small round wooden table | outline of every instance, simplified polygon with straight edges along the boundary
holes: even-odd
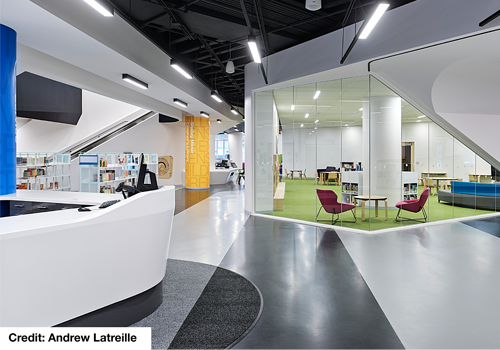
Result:
[[[356,200],[361,200],[362,202],[362,221],[365,221],[365,202],[368,200],[374,200],[375,202],[375,216],[378,217],[378,201],[381,200],[385,201],[385,218],[386,222],[388,220],[387,201],[387,197],[381,196],[355,196],[354,198],[355,200],[354,205],[356,205]]]

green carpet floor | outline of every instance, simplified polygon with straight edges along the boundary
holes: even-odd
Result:
[[[288,179],[281,180],[286,183],[285,200],[285,207],[283,211],[275,211],[271,215],[282,217],[314,222],[318,211],[321,206],[316,194],[316,188],[333,190],[338,196],[340,202],[341,190],[340,186],[330,185],[314,185],[314,179],[296,179],[292,180]],[[357,223],[349,223],[354,220],[351,210],[340,214],[340,220],[334,225],[364,230],[376,230],[418,224],[418,222],[406,221],[395,221],[398,209],[388,209],[388,220],[385,222],[385,211],[382,201],[379,205],[379,216],[375,218],[375,209],[370,209],[366,208],[366,219],[363,223],[361,219],[361,206],[356,209]],[[426,207],[428,215],[428,221],[432,222],[456,218],[470,217],[495,212],[488,210],[484,210],[460,207],[447,204],[443,202],[438,203],[437,194],[433,196],[429,196]],[[318,219],[319,223],[331,224],[331,214],[327,213],[322,209]],[[409,218],[423,218],[422,212],[415,214],[404,210],[402,215]],[[419,192],[423,192],[424,186],[419,186]],[[389,208],[397,203],[388,203]]]

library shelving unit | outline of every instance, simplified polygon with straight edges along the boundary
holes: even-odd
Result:
[[[122,182],[131,186],[136,185],[139,169],[141,152],[110,152],[106,153],[88,153],[79,155],[79,192],[106,193],[114,193],[117,186]],[[154,172],[158,178],[158,154],[144,153],[144,161],[147,165],[149,171]]]
[[[16,155],[16,188],[19,190],[41,190],[66,191],[70,191],[70,153],[40,152],[18,152]]]
[[[403,171],[402,174],[403,197],[403,200],[407,200],[416,199],[418,198],[418,173],[416,172],[409,172]]]
[[[354,203],[354,197],[359,195],[359,190],[363,184],[363,171],[347,171],[343,170],[341,174],[342,185],[341,190],[341,198],[343,203]]]
[[[341,162],[341,169],[343,170],[347,170],[345,171],[351,170],[351,171],[355,170],[355,166],[353,162]]]

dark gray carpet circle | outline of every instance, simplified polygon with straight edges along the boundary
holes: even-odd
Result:
[[[208,283],[170,344],[169,349],[223,349],[233,345],[239,340],[255,325],[261,312],[262,302],[260,293],[254,284],[240,275],[225,269],[217,267]]]

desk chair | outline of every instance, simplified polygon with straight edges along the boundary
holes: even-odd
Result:
[[[304,171],[302,173],[303,178],[307,180],[306,173],[306,169],[304,169]]]
[[[319,176],[317,170],[315,173],[315,179],[314,184],[319,184],[320,177]]]
[[[287,169],[285,167],[285,174],[286,178],[292,179],[292,173],[288,173]]]

